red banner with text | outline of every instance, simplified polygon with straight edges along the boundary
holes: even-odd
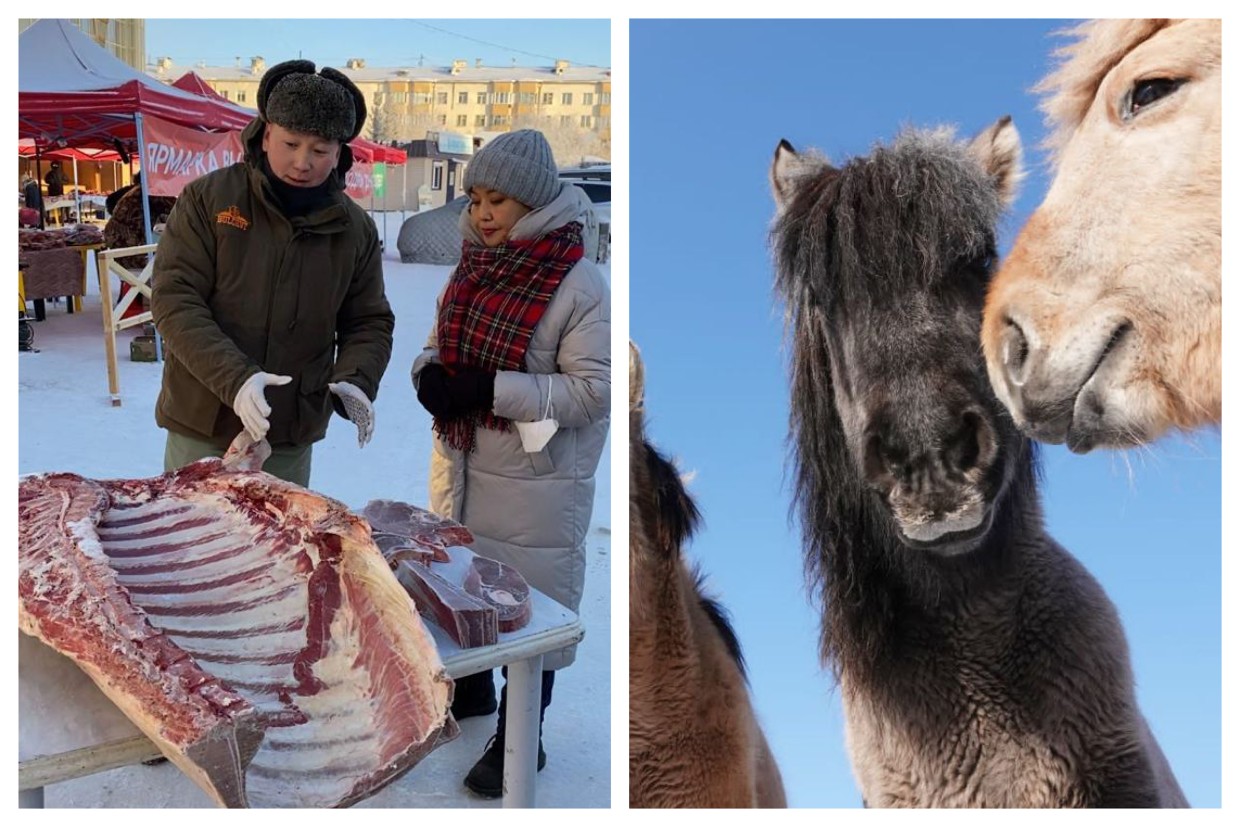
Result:
[[[207,173],[240,161],[243,155],[240,132],[209,133],[183,127],[149,116],[143,120],[147,167],[144,173],[150,193],[154,195],[177,196],[189,182]]]

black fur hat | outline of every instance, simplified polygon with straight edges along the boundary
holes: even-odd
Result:
[[[292,131],[314,135],[347,143],[359,135],[366,119],[366,106],[363,94],[344,74],[327,66],[316,73],[315,63],[307,60],[290,60],[272,66],[264,75],[258,89],[258,111],[264,121],[281,126]]]

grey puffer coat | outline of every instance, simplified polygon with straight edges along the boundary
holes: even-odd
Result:
[[[586,566],[585,542],[590,522],[595,488],[594,477],[608,432],[610,401],[610,298],[607,283],[593,263],[583,258],[563,279],[534,332],[526,357],[527,372],[499,371],[496,376],[492,413],[517,421],[539,421],[547,409],[549,387],[551,414],[560,427],[541,452],[525,453],[516,429],[506,432],[478,427],[475,450],[467,455],[435,437],[430,472],[430,509],[467,525],[476,538],[475,552],[514,566],[531,585],[576,612],[581,602]],[[580,217],[590,204],[578,188],[569,185],[549,204],[523,216],[509,235],[513,240],[535,238]],[[433,327],[425,350],[413,363],[414,386],[423,367],[439,360],[436,331]],[[543,669],[558,669],[573,663],[576,646],[544,655]],[[482,241],[469,223],[467,210],[461,214],[461,235],[481,245]]]

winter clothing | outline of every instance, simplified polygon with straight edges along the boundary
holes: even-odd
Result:
[[[458,721],[471,717],[486,716],[496,712],[498,704],[495,686],[491,669],[485,671],[455,679],[451,711],[454,718]]]
[[[136,173],[133,180],[133,183],[120,187],[107,196],[105,200],[105,209],[108,215],[113,214],[116,210],[118,203],[125,194],[135,188],[140,188],[141,180],[141,173]]]
[[[31,175],[27,173],[23,177],[21,182],[25,207],[39,211],[41,215],[43,203],[41,188],[37,180]]]
[[[438,436],[434,442],[430,483],[430,509],[467,525],[476,538],[475,552],[516,567],[530,584],[576,612],[582,596],[586,563],[585,544],[594,498],[594,474],[607,436],[610,401],[610,311],[608,286],[593,263],[582,258],[564,276],[533,331],[521,369],[497,369],[490,414],[514,421],[534,421],[544,418],[550,391],[552,414],[561,428],[539,453],[525,453],[517,429],[477,428],[475,449],[467,453]],[[512,241],[536,239],[579,218],[590,202],[578,188],[567,187],[550,203],[523,216],[509,233]],[[441,361],[438,324],[413,367],[414,384],[421,390],[420,375],[427,366]],[[575,646],[543,656],[545,669],[558,669],[573,662]],[[460,225],[462,235],[475,245],[483,242],[464,213]]]
[[[243,131],[244,161],[202,176],[186,186],[177,202],[156,253],[152,311],[167,346],[163,382],[155,411],[159,426],[225,447],[242,428],[231,405],[243,383],[258,371],[294,377],[291,384],[267,388],[266,399],[271,409],[267,439],[274,447],[310,444],[324,437],[334,404],[343,417],[345,410],[329,391],[328,382],[348,381],[373,400],[390,356],[394,318],[385,296],[378,236],[371,218],[343,193],[343,179],[353,159],[345,150],[329,181],[332,187],[326,205],[304,216],[287,217],[263,167],[262,138],[265,122],[258,117]]]
[[[291,131],[346,143],[358,137],[366,118],[365,98],[360,91],[347,77],[337,70],[326,66],[315,75],[315,64],[307,60],[292,60],[277,64],[267,71],[260,83],[257,102],[260,115],[266,122],[278,125]]]
[[[476,426],[509,431],[510,421],[477,407],[487,400],[475,377],[457,376],[463,368],[488,370],[521,370],[533,332],[565,274],[583,257],[579,223],[571,222],[533,240],[512,240],[493,249],[464,240],[462,257],[441,297],[437,317],[440,362],[449,370],[448,384],[457,402],[467,393],[467,405],[436,418],[433,429],[453,447],[472,451]]]
[[[491,738],[482,757],[477,761],[465,779],[465,786],[484,798],[498,798],[502,793],[503,771],[506,725],[506,688],[507,668],[503,666],[502,673],[505,679],[505,684],[500,693],[496,735]],[[542,741],[542,726],[546,710],[550,704],[556,672],[545,669],[541,675],[540,700],[540,721],[537,760],[537,772],[545,767],[547,758]],[[465,678],[469,690],[480,696],[484,691],[483,683],[490,685],[492,701],[494,697],[493,673],[488,671]],[[454,700],[453,708],[454,717],[456,704]]]
[[[45,175],[44,180],[47,186],[47,196],[54,197],[62,196],[64,192],[64,176],[58,164],[54,163]]]
[[[466,777],[465,784],[469,789],[481,797],[491,799],[499,798],[503,793],[503,765],[505,750],[505,740],[497,734],[489,740],[483,756],[474,766]],[[541,771],[545,767],[547,758],[541,739],[538,744],[537,771]]]
[[[469,368],[461,369],[451,375],[442,364],[434,363],[429,365],[422,371],[417,391],[419,402],[439,421],[449,421],[481,411],[489,411],[493,402],[495,372]]]
[[[550,147],[542,133],[527,129],[500,134],[486,143],[470,160],[464,173],[463,184],[466,194],[475,186],[500,192],[533,209],[543,207],[556,198],[563,186]]]

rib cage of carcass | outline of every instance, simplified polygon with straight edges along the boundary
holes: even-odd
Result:
[[[371,540],[369,527],[342,504],[258,471],[269,450],[264,442],[253,445],[243,434],[223,460],[207,459],[152,479],[95,481],[70,474],[47,474],[22,479],[19,492],[19,628],[73,659],[154,743],[217,802],[226,806],[348,806],[376,792],[459,731],[449,712],[453,685],[410,599]]]

